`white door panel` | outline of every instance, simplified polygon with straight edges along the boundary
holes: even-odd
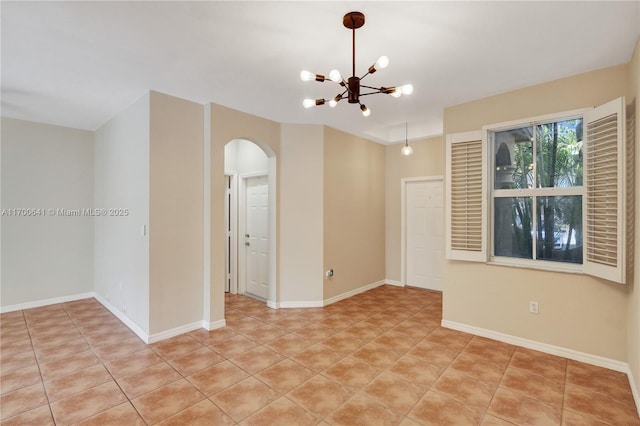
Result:
[[[245,228],[246,272],[246,291],[265,300],[268,296],[268,251],[269,247],[268,214],[269,209],[268,200],[268,185],[266,176],[246,178],[246,224]]]
[[[406,262],[406,285],[441,291],[442,289],[444,258],[444,225],[443,210],[444,202],[443,185],[441,180],[409,181],[405,184],[405,196]]]

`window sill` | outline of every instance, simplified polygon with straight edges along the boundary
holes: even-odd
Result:
[[[569,264],[561,265],[549,264],[549,262],[536,261],[542,264],[535,264],[527,262],[514,262],[510,260],[504,260],[500,258],[488,260],[487,264],[492,266],[513,267],[518,268],[539,270],[551,272],[577,274],[581,275],[584,274],[582,268],[583,264]]]

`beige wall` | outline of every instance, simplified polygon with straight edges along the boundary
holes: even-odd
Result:
[[[403,144],[389,145],[385,147],[385,258],[386,279],[400,283],[401,277],[401,179],[411,177],[444,176],[444,137],[435,137],[419,140],[409,143],[415,152],[410,156],[401,156],[400,151]]]
[[[149,244],[149,269],[150,291],[149,296],[150,334],[161,332],[202,321],[203,315],[202,293],[203,287],[203,105],[151,91],[150,96]]]
[[[93,291],[93,218],[89,216],[79,217],[64,217],[49,213],[48,209],[80,209],[93,207],[93,161],[94,149],[92,132],[6,118],[2,118],[1,127],[1,195],[2,209],[44,209],[44,216],[1,216],[2,238],[1,304],[3,309],[13,305],[60,297],[77,295]]]
[[[323,208],[324,126],[283,124],[281,128],[281,149],[280,210],[281,214],[280,227],[280,281],[281,305],[286,307],[288,303],[306,304],[320,304],[323,298]]]
[[[130,209],[126,217],[100,217],[95,219],[94,268],[94,280],[95,292],[133,322],[138,328],[137,332],[149,335],[149,241],[147,236],[142,235],[141,228],[149,224],[149,93],[95,131],[95,171],[94,204],[97,207]]]
[[[384,163],[385,149],[382,145],[326,127],[324,145],[324,269],[334,268],[335,276],[324,281],[324,300],[328,299],[385,279],[385,228],[384,198],[385,178]]]
[[[631,369],[637,389],[636,394],[640,396],[640,232],[639,228],[640,224],[640,174],[639,170],[640,164],[640,130],[638,124],[640,120],[640,37],[637,42],[630,66],[630,75],[631,97],[628,101],[635,99],[635,118],[636,122],[635,129],[635,192],[634,196],[635,204],[635,212],[634,273],[634,280],[629,285],[628,311],[627,326],[627,361]],[[637,407],[640,413],[640,406]]]
[[[627,361],[627,287],[606,282],[589,276],[473,263],[448,261],[445,267],[443,318],[447,320],[622,361]],[[484,125],[602,104],[627,93],[629,66],[623,65],[571,77],[499,95],[448,108],[444,111],[444,134],[466,131],[479,130]],[[540,312],[537,316],[528,312],[528,300],[539,301]]]
[[[245,139],[255,143],[262,148],[268,156],[276,158],[276,199],[275,212],[276,228],[278,228],[279,202],[279,194],[277,190],[279,179],[280,123],[278,123],[215,104],[210,104],[210,121],[211,125],[210,134],[211,153],[210,157],[211,173],[211,248],[210,261],[211,275],[210,298],[210,322],[224,320],[225,243],[224,198],[225,191],[224,162],[224,148],[227,143],[235,139]],[[279,259],[279,247],[276,239],[276,259]],[[278,279],[278,271],[271,271],[276,273],[276,283]]]

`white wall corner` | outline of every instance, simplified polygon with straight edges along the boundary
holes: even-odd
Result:
[[[385,279],[384,282],[389,285],[401,287],[405,287],[405,285],[400,281],[388,279]]]
[[[323,307],[331,304],[348,298],[367,291],[375,288],[385,284],[386,280],[382,280],[377,282],[366,285],[363,286],[324,300],[323,303]]]
[[[100,295],[98,293],[94,293],[93,296],[99,302],[121,321],[130,329],[142,340],[147,344],[151,343],[149,334],[143,330],[128,317]]]
[[[226,321],[227,320],[224,319],[215,321],[211,322],[208,322],[203,320],[202,324],[202,328],[203,328],[208,331],[211,331],[217,329],[222,328],[226,326]]]
[[[156,333],[150,335],[147,343],[154,343],[173,337],[196,330],[203,327],[202,321],[198,321],[192,323]]]
[[[74,295],[45,299],[17,304],[4,306],[0,307],[0,313],[3,313],[29,309],[50,305],[64,303],[83,299],[92,298],[96,295],[92,292],[88,292]]]
[[[272,309],[278,309],[280,308],[280,304],[276,302],[269,300],[266,302],[266,306]]]

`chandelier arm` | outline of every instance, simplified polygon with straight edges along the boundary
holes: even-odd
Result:
[[[360,97],[370,95],[379,94],[383,92],[376,91],[374,92],[364,93],[360,93]]]
[[[366,88],[378,91],[378,92],[382,92],[383,88],[381,86],[380,88],[376,87],[369,86],[365,85],[361,85],[360,87]]]

